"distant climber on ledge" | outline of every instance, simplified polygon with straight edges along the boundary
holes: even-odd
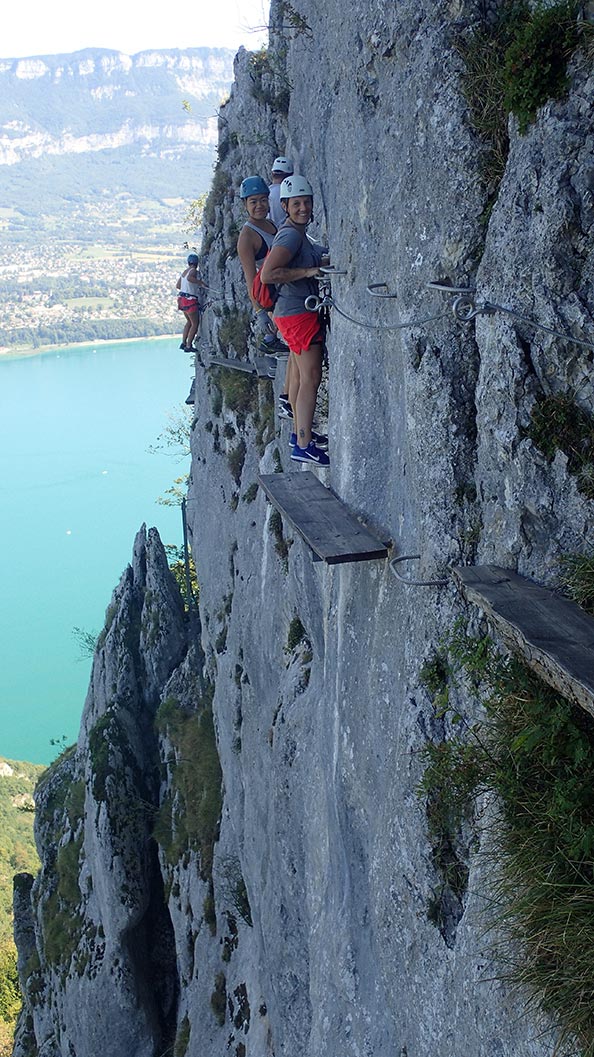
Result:
[[[207,286],[200,278],[197,271],[198,257],[196,253],[190,253],[187,258],[187,267],[178,278],[176,285],[178,292],[178,309],[183,312],[186,319],[180,348],[185,351],[195,351],[194,340],[198,332]]]
[[[323,448],[327,447],[327,438],[311,432],[318,389],[321,381],[323,352],[325,337],[324,328],[316,312],[306,311],[305,304],[307,297],[318,292],[317,278],[320,274],[320,265],[327,260],[326,251],[318,244],[307,240],[306,233],[313,211],[313,191],[309,182],[302,175],[293,175],[283,180],[280,190],[280,199],[287,218],[275,237],[272,248],[265,259],[261,272],[262,283],[279,286],[279,294],[274,309],[273,320],[293,353],[298,370],[292,374],[289,389],[289,397],[293,412],[295,431],[291,438],[292,460],[325,466],[329,464],[329,457]]]

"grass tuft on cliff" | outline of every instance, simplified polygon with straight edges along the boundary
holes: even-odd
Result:
[[[484,177],[494,193],[504,171],[509,149],[508,117],[511,113],[517,118],[519,133],[524,134],[536,117],[538,109],[550,99],[563,97],[568,87],[567,65],[575,51],[583,44],[589,61],[594,29],[588,22],[578,22],[579,4],[574,0],[566,0],[552,5],[544,0],[530,4],[523,0],[503,0],[497,18],[490,24],[459,40],[457,47],[465,66],[462,85],[469,107],[471,124],[489,146],[483,160]]]
[[[457,715],[466,733],[435,744],[429,742],[423,753],[426,766],[420,792],[432,798],[436,822],[454,827],[471,812],[474,799],[481,793],[495,794],[497,809],[489,827],[492,886],[488,911],[490,940],[500,963],[500,975],[520,986],[528,1002],[556,1018],[564,1044],[577,1045],[582,1057],[594,1057],[594,975],[591,956],[594,934],[594,723],[591,717],[547,686],[517,660],[499,656],[488,639],[471,640],[457,631],[446,644],[451,683],[463,677],[485,707],[485,722],[469,726]]]
[[[561,98],[568,89],[567,64],[580,42],[580,30],[577,22],[578,4],[575,0],[564,0],[554,5],[541,2],[532,7],[526,5],[516,23],[514,37],[505,54],[504,81],[504,103],[506,110],[516,116],[520,133],[525,133],[528,127],[534,121],[538,108],[551,99]]]
[[[575,476],[578,488],[589,499],[594,499],[594,418],[576,403],[571,393],[561,393],[556,395],[542,396],[536,401],[532,411],[530,424],[526,432],[532,441],[551,463],[559,449],[566,455],[568,472]]]
[[[590,614],[594,616],[594,556],[576,554],[562,556],[561,565],[562,570],[561,577],[562,584],[570,598]]]
[[[211,875],[214,844],[218,838],[222,801],[222,775],[218,753],[210,697],[206,695],[197,712],[188,712],[172,697],[165,700],[157,711],[156,724],[158,732],[167,737],[172,745],[172,751],[167,761],[171,774],[171,787],[160,808],[154,825],[154,836],[171,865],[175,865],[188,849],[199,851],[202,877],[207,880]]]

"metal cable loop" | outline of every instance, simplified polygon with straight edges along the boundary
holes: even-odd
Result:
[[[408,322],[393,324],[374,324],[357,319],[343,310],[332,297],[329,280],[334,275],[346,275],[346,271],[338,271],[330,267],[323,267],[319,270],[324,274],[325,279],[320,282],[320,296],[311,294],[305,300],[305,307],[307,311],[318,312],[326,308],[333,308],[337,313],[350,322],[365,329],[376,331],[391,331],[411,328],[445,317],[445,312]],[[395,298],[397,294],[387,294],[375,293],[381,288],[387,288],[387,283],[369,284],[366,289],[371,296],[384,299]]]

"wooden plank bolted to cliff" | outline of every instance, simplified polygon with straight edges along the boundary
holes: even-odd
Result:
[[[306,542],[318,558],[330,564],[370,560],[388,557],[388,545],[370,533],[331,491],[322,484],[311,471],[259,475],[258,480],[270,501]]]
[[[208,361],[208,367],[214,366],[250,374],[256,374],[256,366],[250,361],[245,361],[231,358],[211,356]]]
[[[524,656],[528,665],[543,679],[564,695],[594,715],[594,619],[577,605],[552,591],[508,569],[489,565],[453,568],[452,572],[468,601],[481,608],[509,647]]]

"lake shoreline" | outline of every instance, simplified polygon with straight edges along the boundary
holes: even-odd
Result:
[[[164,335],[154,335],[146,337],[136,337],[116,339],[99,339],[40,346],[33,348],[28,346],[6,347],[0,347],[0,362],[4,359],[20,359],[39,355],[61,349],[76,349],[88,347],[90,348],[113,344],[122,344],[139,341],[150,342],[178,339],[181,334],[166,334]]]

